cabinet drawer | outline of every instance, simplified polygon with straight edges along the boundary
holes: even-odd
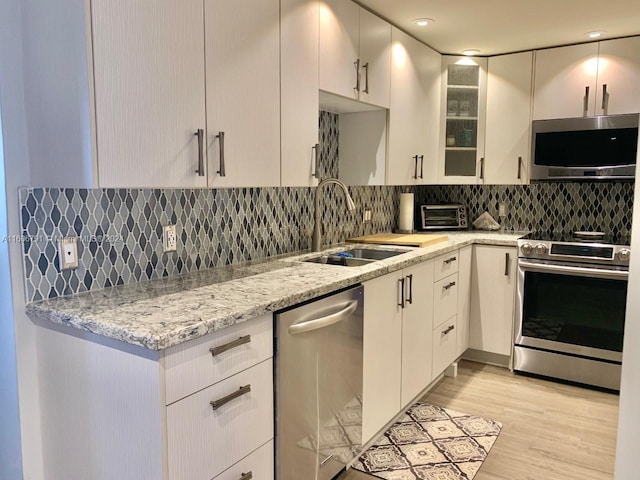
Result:
[[[448,319],[457,314],[458,294],[458,273],[454,274],[434,283],[434,305],[433,328],[438,327]]]
[[[273,440],[269,442],[216,477],[215,480],[243,480],[247,479],[260,480],[273,480],[274,476],[274,451]]]
[[[433,376],[434,378],[445,370],[457,357],[456,353],[457,339],[456,326],[457,320],[455,315],[446,321],[440,326],[434,329],[432,341],[433,343]]]
[[[273,344],[273,323],[271,313],[253,320],[239,324],[186,343],[167,349],[163,359],[166,379],[166,404],[168,405],[176,401],[250,367],[272,356]]]
[[[458,271],[459,258],[459,252],[460,251],[456,250],[441,256],[435,258],[434,282],[440,280]]]
[[[168,467],[170,480],[209,480],[222,472],[273,438],[273,372],[271,360],[267,360],[251,368],[177,402],[167,407],[167,423]],[[250,385],[250,391],[230,400],[214,410],[211,402],[221,400],[230,395],[239,393],[241,388]]]

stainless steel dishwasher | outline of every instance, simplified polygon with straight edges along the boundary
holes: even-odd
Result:
[[[344,468],[361,450],[363,334],[363,286],[359,286],[276,313],[275,319],[276,345],[275,363],[276,427],[276,480],[329,480]]]

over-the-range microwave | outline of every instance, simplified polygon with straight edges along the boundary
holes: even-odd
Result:
[[[634,178],[637,158],[639,114],[626,114],[562,119],[538,120],[532,122],[532,148],[530,178],[534,180],[581,180]]]

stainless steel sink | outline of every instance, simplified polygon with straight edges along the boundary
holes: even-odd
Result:
[[[368,264],[405,253],[410,250],[384,250],[360,248],[354,248],[315,257],[305,260],[305,262],[326,264],[353,267],[354,266],[360,266]]]

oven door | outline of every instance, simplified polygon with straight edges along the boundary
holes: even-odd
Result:
[[[520,259],[518,277],[518,310],[516,314],[516,344],[535,348],[616,362],[621,362],[628,279],[628,271],[618,267],[614,267]]]

